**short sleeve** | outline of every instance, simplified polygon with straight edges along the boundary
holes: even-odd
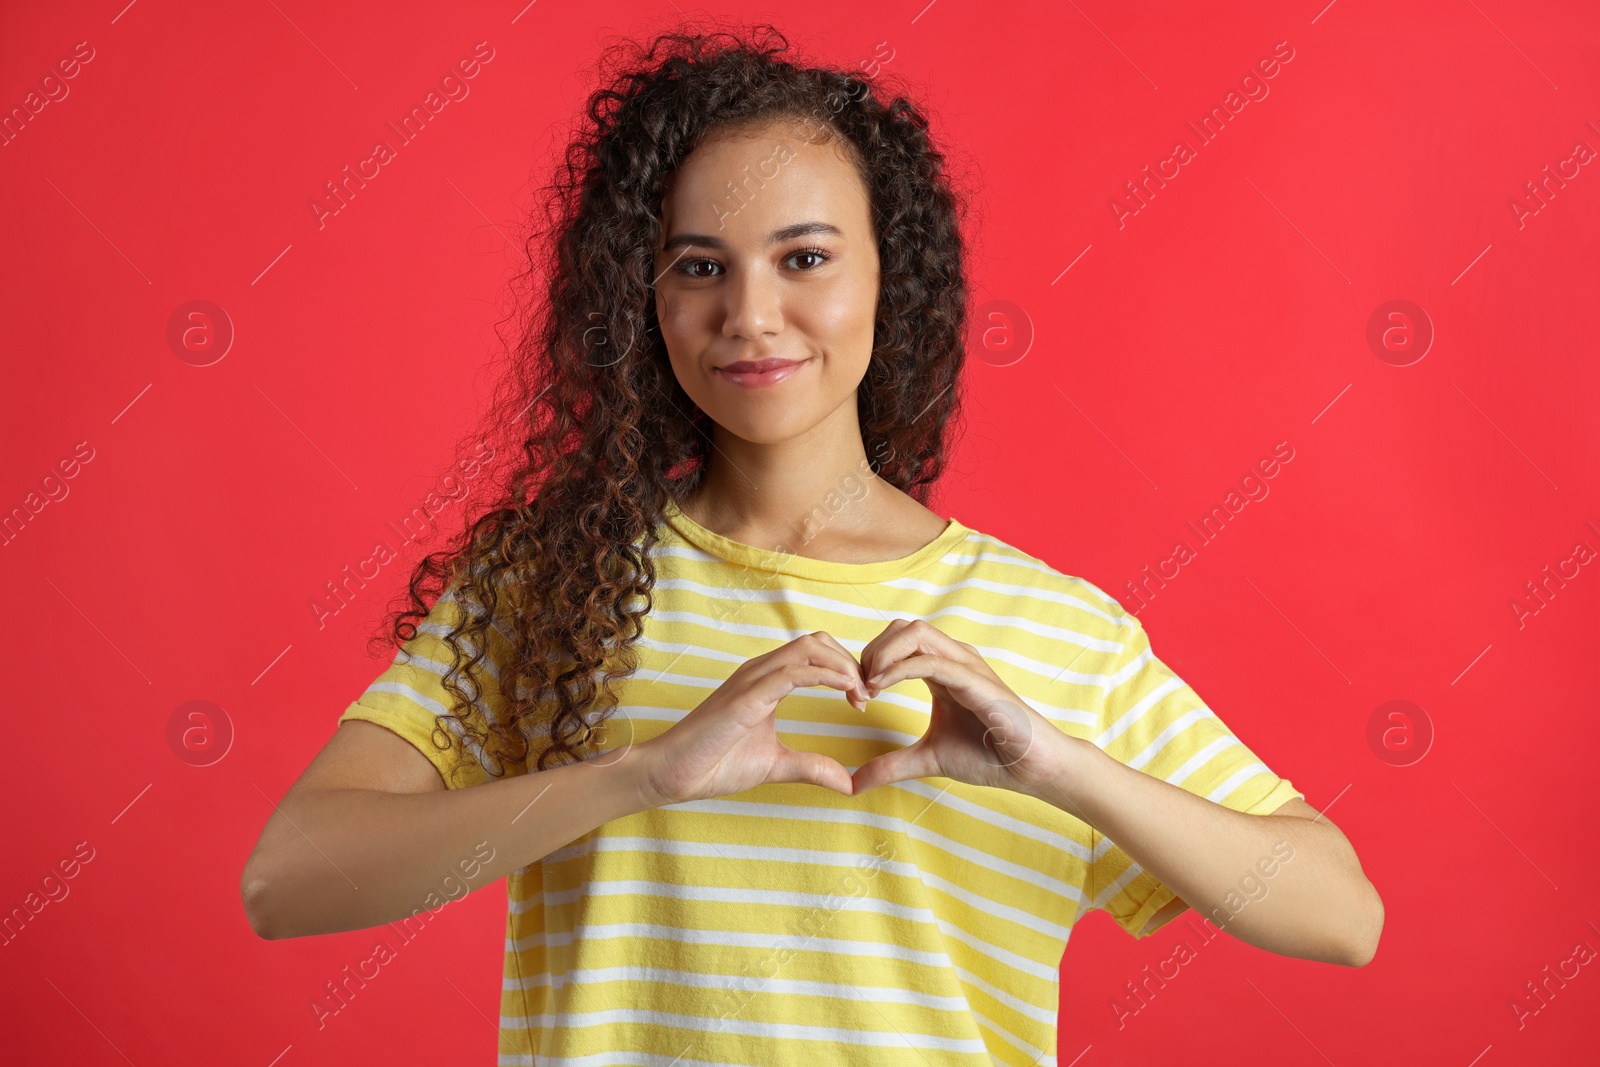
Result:
[[[498,754],[503,745],[489,730],[489,724],[506,721],[507,702],[501,687],[502,668],[510,661],[507,638],[497,627],[487,633],[489,652],[471,671],[458,674],[455,681],[472,702],[467,715],[473,729],[466,729],[452,709],[455,699],[445,687],[444,678],[456,660],[447,636],[462,617],[458,591],[453,589],[441,595],[423,621],[417,624],[417,633],[398,650],[391,663],[341,715],[337,723],[360,719],[385,727],[412,743],[435,765],[448,788],[459,788],[526,771],[523,751],[508,759]],[[470,632],[457,638],[469,657],[475,649]]]
[[[1097,709],[1094,743],[1120,762],[1239,812],[1268,815],[1289,799],[1305,796],[1261,761],[1202,700],[1196,692],[1154,655],[1141,620],[1119,608],[1111,613],[1121,629],[1121,651],[1114,655],[1101,687],[1103,695]],[[1146,927],[1149,920],[1177,894],[1136,863],[1110,839],[1094,833],[1090,869],[1093,896],[1089,907],[1106,910],[1129,934],[1139,938],[1153,934],[1158,927]]]

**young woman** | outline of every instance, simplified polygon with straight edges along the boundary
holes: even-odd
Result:
[[[1071,926],[1093,908],[1143,937],[1191,906],[1241,940],[1281,954],[1360,967],[1375,954],[1383,907],[1342,832],[1260,761],[1153,652],[1141,623],[1095,585],[926,507],[958,406],[966,292],[956,198],[921,113],[904,98],[885,102],[851,73],[786,63],[784,38],[768,27],[751,37],[667,35],[590,97],[587,127],[566,155],[544,313],[521,347],[515,388],[502,401],[524,452],[503,499],[417,568],[393,634],[401,648],[272,815],[242,876],[243,902],[258,934],[275,939],[418,921],[468,890],[509,877],[501,1064],[1053,1064],[1059,968]]]

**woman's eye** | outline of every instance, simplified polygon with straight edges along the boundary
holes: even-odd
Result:
[[[801,267],[802,271],[814,270],[830,259],[830,255],[823,250],[815,248],[807,248],[792,253],[788,258],[792,260],[803,257],[808,258],[814,261],[810,267]]]
[[[695,268],[702,266],[718,267],[720,270],[720,265],[709,259],[693,259],[680,264],[677,269],[692,278],[709,278],[715,275],[707,273],[696,273]]]

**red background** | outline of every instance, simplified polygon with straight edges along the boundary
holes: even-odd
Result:
[[[1113,592],[1157,562],[1281,440],[1295,458],[1140,611],[1159,654],[1266,760],[1347,831],[1388,910],[1377,959],[1360,971],[1281,957],[1220,937],[1119,1030],[1110,1001],[1186,936],[1186,918],[1139,942],[1097,914],[1077,928],[1063,962],[1060,1062],[1335,1063],[1593,1063],[1600,966],[1586,966],[1520,1027],[1511,1001],[1583,943],[1600,950],[1594,761],[1600,564],[1591,562],[1520,622],[1510,603],[1582,543],[1600,550],[1596,476],[1595,264],[1600,165],[1587,164],[1521,225],[1509,202],[1581,142],[1600,151],[1600,14],[1580,2],[1118,4],[818,3],[783,9],[729,6],[737,19],[773,18],[811,56],[850,66],[876,56],[915,89],[976,192],[970,269],[977,300],[1015,304],[1008,328],[1034,337],[1022,359],[1002,330],[969,362],[967,431],[936,507]],[[472,430],[521,225],[588,88],[608,34],[644,35],[678,17],[670,4],[313,5],[297,0],[231,6],[116,1],[83,5],[8,4],[0,16],[0,105],[8,114],[82,40],[95,56],[0,152],[5,385],[0,512],[18,506],[81,440],[95,456],[0,552],[14,760],[0,793],[8,819],[0,909],[17,907],[83,841],[95,856],[0,952],[5,1058],[80,1064],[282,1064],[494,1062],[505,883],[448,908],[320,1032],[308,1003],[341,968],[371,955],[374,932],[265,943],[248,928],[238,895],[241,866],[271,808],[382,664],[362,642],[406,572],[397,561],[320,631],[309,601],[424,497]],[[496,50],[469,89],[321,229],[306,203],[482,40]],[[1282,40],[1295,50],[1268,88],[1120,229],[1109,203]],[[179,360],[165,338],[174,309],[193,298],[219,304],[237,332],[226,358],[203,368]],[[1436,333],[1421,361],[1396,367],[1368,348],[1367,319],[1392,298],[1420,305]],[[196,698],[220,705],[236,735],[219,763],[191,767],[168,746],[168,719]],[[1396,698],[1416,703],[1436,734],[1420,762],[1395,767],[1366,738],[1375,709]]]

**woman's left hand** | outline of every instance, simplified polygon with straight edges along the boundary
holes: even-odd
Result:
[[[1050,787],[1065,761],[1065,749],[1072,739],[1020,699],[995,673],[972,645],[953,639],[925,621],[897,619],[863,648],[858,658],[871,695],[908,678],[923,678],[933,698],[927,733],[911,745],[872,758],[858,767],[852,777],[856,795],[876,786],[916,778],[939,776],[974,785],[1005,788],[1035,796]]]

